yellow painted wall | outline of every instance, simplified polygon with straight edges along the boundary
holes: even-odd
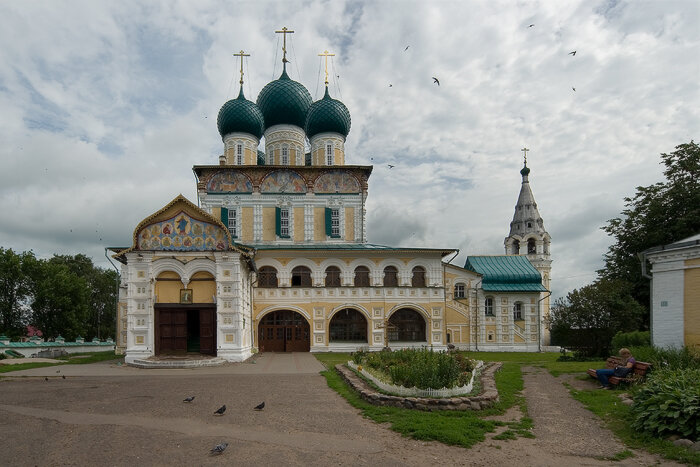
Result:
[[[700,346],[700,268],[696,267],[700,265],[700,258],[685,260],[685,266],[695,266],[696,268],[692,269],[686,269],[684,275],[684,337],[685,345],[689,347],[696,346]]]
[[[240,224],[241,238],[238,240],[245,242],[249,242],[253,240],[253,207],[242,207],[241,210],[241,226]]]
[[[162,273],[157,277],[155,285],[155,293],[158,303],[180,303],[180,289],[184,288],[179,276],[176,272],[167,271]],[[176,279],[174,280],[163,280],[165,279]]]
[[[275,222],[275,207],[264,207],[262,211],[263,211],[263,241],[273,241],[276,239]]]
[[[325,208],[321,207],[314,207],[314,241],[319,242],[326,242],[325,219]]]
[[[304,207],[295,207],[294,210],[294,224],[293,241],[298,242],[304,242]]]
[[[188,288],[192,289],[193,293],[193,303],[213,303],[216,292],[216,283],[214,277],[208,272],[201,271],[192,275],[191,280],[188,285]]]
[[[351,207],[347,207],[345,210],[345,241],[354,241],[354,223],[355,219],[354,216],[354,212],[355,208]]]
[[[344,165],[344,152],[341,148],[337,147],[335,149],[335,153],[334,160],[336,165]]]

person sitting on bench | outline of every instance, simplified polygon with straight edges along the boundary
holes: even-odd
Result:
[[[619,365],[614,368],[616,369],[600,369],[596,370],[596,375],[601,385],[599,389],[611,389],[609,381],[609,377],[612,376],[624,378],[634,371],[634,366],[636,362],[629,349],[625,348],[621,348],[619,354],[622,359]]]

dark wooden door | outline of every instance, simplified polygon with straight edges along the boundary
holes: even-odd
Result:
[[[261,321],[258,327],[258,344],[261,352],[295,352],[293,351],[305,352],[310,350],[310,328],[308,322],[299,314],[295,312],[287,310],[279,310],[266,315]]]
[[[310,349],[310,345],[309,326],[300,325],[286,326],[286,332],[285,351],[290,352],[308,352]]]
[[[215,313],[213,309],[205,309],[199,311],[200,337],[200,353],[214,355],[216,346],[216,336],[215,332],[216,330]]]
[[[168,309],[158,311],[158,331],[157,342],[158,346],[157,353],[169,353],[186,352],[187,348],[187,315],[185,310]]]

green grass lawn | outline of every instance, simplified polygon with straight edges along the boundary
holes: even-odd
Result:
[[[484,420],[483,417],[502,413],[508,408],[518,404],[525,411],[525,402],[520,393],[523,387],[522,377],[519,364],[505,362],[501,370],[496,375],[496,383],[499,390],[500,402],[493,407],[479,412],[463,411],[442,411],[428,412],[392,407],[375,406],[364,401],[357,392],[351,389],[334,369],[335,365],[345,363],[351,358],[349,353],[315,353],[316,358],[326,366],[327,370],[322,373],[327,380],[329,386],[345,398],[353,406],[359,409],[364,416],[379,423],[389,423],[392,429],[406,436],[421,440],[435,440],[451,445],[458,445],[468,448],[485,439],[485,434],[494,431],[496,427],[505,425],[509,428],[499,436],[501,440],[522,436],[532,436],[529,430],[533,422],[527,417],[516,423],[508,423]]]
[[[389,423],[392,429],[407,436],[422,440],[432,440],[468,448],[484,440],[486,433],[492,432],[500,425],[508,425],[507,429],[494,439],[513,439],[519,436],[531,437],[532,420],[526,416],[527,410],[525,399],[521,394],[523,387],[521,365],[546,368],[554,376],[561,374],[580,374],[583,379],[587,368],[604,368],[605,361],[573,362],[557,362],[558,353],[490,352],[464,352],[468,357],[478,360],[503,362],[503,368],[495,375],[500,401],[494,407],[478,412],[425,412],[407,409],[374,406],[362,400],[356,392],[349,388],[334,369],[335,365],[345,363],[350,359],[350,353],[317,353],[313,355],[329,369],[322,373],[326,378],[329,386],[344,397],[366,417],[380,423]],[[655,438],[633,430],[628,421],[630,412],[629,407],[621,403],[619,395],[624,389],[610,391],[588,390],[576,390],[569,387],[572,396],[604,421],[608,428],[630,448],[640,449],[691,465],[700,465],[700,454],[675,446],[669,441]],[[503,423],[485,420],[481,417],[502,413],[514,405],[520,407],[524,415],[519,423]],[[626,449],[609,460],[621,460],[634,454]]]
[[[117,355],[112,351],[108,352],[101,352],[81,353],[71,354],[56,358],[56,360],[60,360],[60,362],[33,362],[17,364],[10,364],[0,365],[0,374],[5,373],[35,368],[54,366],[66,364],[87,364],[119,359],[123,359],[123,356]]]

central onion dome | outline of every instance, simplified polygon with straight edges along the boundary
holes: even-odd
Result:
[[[264,125],[266,129],[279,124],[290,124],[303,128],[306,120],[306,116],[312,101],[311,95],[305,87],[300,83],[290,79],[286,72],[285,68],[280,78],[267,84],[260,92],[257,99],[257,104],[261,111],[264,117]]]
[[[331,98],[329,94],[328,87],[326,87],[325,94],[323,98],[315,102],[310,106],[306,120],[305,129],[308,139],[312,138],[314,135],[327,132],[339,133],[346,137],[350,131],[351,121],[349,110],[341,101]]]
[[[264,118],[262,113],[256,104],[244,98],[242,85],[239,96],[226,102],[220,109],[217,120],[217,127],[222,138],[229,133],[238,132],[251,134],[260,139],[263,133],[264,127]]]

